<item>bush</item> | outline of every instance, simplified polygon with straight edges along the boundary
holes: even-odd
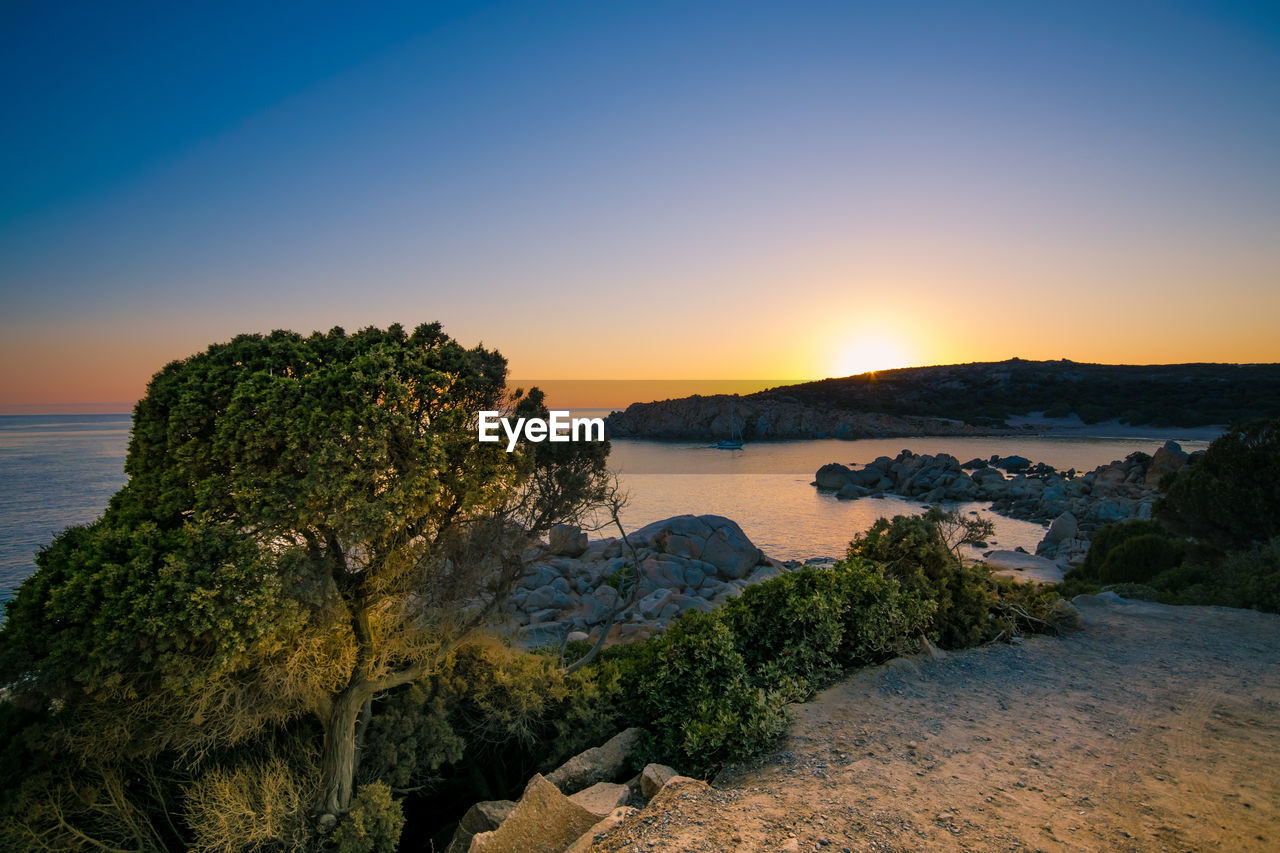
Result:
[[[944,540],[939,526],[947,514],[934,513],[924,516],[897,516],[891,521],[881,518],[866,533],[855,537],[847,555],[880,564],[884,575],[899,582],[904,592],[936,607],[928,634],[940,646],[951,649],[968,647],[991,639],[1001,632],[990,617],[997,602],[996,587],[985,567],[964,564]]]
[[[1127,538],[1108,551],[1098,570],[1098,579],[1104,583],[1146,583],[1160,573],[1181,564],[1184,548],[1180,542],[1173,540],[1163,533],[1146,533]]]
[[[662,635],[646,642],[625,658],[624,680],[628,703],[640,724],[648,726],[647,757],[680,767],[686,773],[708,775],[726,761],[739,760],[759,753],[786,729],[785,695],[754,686],[748,676],[746,664],[736,645],[733,632],[720,613],[687,612]]]
[[[1157,521],[1135,520],[1113,523],[1102,527],[1092,539],[1084,561],[1079,568],[1080,577],[1090,579],[1099,579],[1101,575],[1101,568],[1111,551],[1129,539],[1149,535],[1165,535],[1164,527]]]
[[[390,788],[381,781],[360,786],[352,800],[350,810],[333,833],[333,841],[338,853],[395,853],[406,820],[399,802],[393,799]]]
[[[1211,443],[1203,458],[1196,464],[1179,472],[1169,482],[1166,495],[1155,507],[1154,512],[1179,533],[1197,538],[1223,552],[1266,541],[1280,534],[1280,420],[1264,419],[1231,429]]]

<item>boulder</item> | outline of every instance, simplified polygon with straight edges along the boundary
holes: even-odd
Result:
[[[1025,457],[1018,455],[1014,455],[1006,457],[1002,457],[997,461],[993,459],[992,464],[1005,470],[1011,472],[1020,471],[1031,467],[1031,461]]]
[[[671,779],[678,776],[677,772],[672,768],[666,765],[652,763],[645,766],[641,773],[640,780],[640,793],[647,799],[654,797],[666,784]]]
[[[1055,556],[1062,543],[1075,538],[1078,531],[1078,524],[1076,518],[1069,512],[1065,512],[1054,519],[1044,537],[1037,547],[1035,554],[1050,557]]]
[[[608,782],[600,782],[569,796],[571,801],[602,818],[608,815],[620,806],[624,805],[631,793],[627,785]]]
[[[476,834],[471,840],[470,853],[526,853],[533,850],[555,853],[564,850],[600,821],[600,817],[567,797],[553,784],[539,774],[535,774],[526,787],[520,799],[505,821],[494,830]]]
[[[622,805],[600,821],[570,846],[564,853],[589,853],[592,845],[599,837],[632,815],[637,813],[637,809]]]
[[[631,768],[630,759],[640,740],[641,728],[629,728],[611,738],[603,745],[586,750],[570,759],[545,777],[561,791],[571,794],[601,782],[614,782],[624,778]]]
[[[571,557],[578,557],[585,553],[588,547],[588,534],[577,525],[563,524],[557,524],[551,530],[549,536],[550,545],[549,550],[550,554]]]
[[[819,489],[830,490],[838,490],[844,486],[854,482],[854,472],[846,466],[838,463],[830,463],[820,467],[816,473],[814,483]]]
[[[516,806],[516,802],[505,800],[477,802],[462,817],[445,853],[466,853],[470,846],[473,837],[477,834],[495,829],[509,816]]]
[[[870,489],[864,486],[848,483],[841,487],[836,493],[836,497],[841,500],[851,500],[865,497],[870,494]]]
[[[1148,467],[1145,477],[1145,485],[1149,488],[1154,488],[1158,486],[1161,479],[1165,474],[1177,472],[1187,465],[1190,457],[1181,448],[1177,442],[1170,440],[1155,452]]]

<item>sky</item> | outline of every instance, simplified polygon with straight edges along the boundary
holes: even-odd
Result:
[[[838,2],[326,3],[127,3],[9,0],[0,22],[0,412],[127,410],[161,366],[239,333],[439,322],[459,341],[499,348],[520,380],[800,380],[900,366],[1023,358],[1119,363],[1280,362],[1280,6],[1230,2]]]

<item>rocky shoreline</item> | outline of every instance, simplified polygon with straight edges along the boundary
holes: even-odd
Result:
[[[1167,441],[1153,456],[1138,452],[1079,475],[1073,468],[1064,472],[1019,456],[974,459],[963,463],[949,454],[917,454],[905,449],[895,458],[883,456],[858,469],[832,462],[817,470],[813,486],[846,500],[891,494],[929,504],[992,501],[992,511],[1012,518],[1049,524],[1049,529],[1035,553],[1064,569],[1082,562],[1092,533],[1109,523],[1131,519],[1149,519],[1164,477],[1192,463],[1199,454],[1186,454],[1175,441]],[[1010,552],[988,552],[1003,556]]]
[[[591,540],[581,528],[563,524],[553,530],[549,542],[525,554],[528,569],[507,602],[512,616],[507,629],[526,647],[557,645],[567,640],[595,640],[613,615],[608,642],[633,642],[665,629],[670,622],[689,609],[708,611],[737,595],[747,586],[777,577],[788,565],[768,557],[752,543],[736,522],[718,515],[681,515],[652,523],[625,536]],[[638,570],[633,576],[629,570],[634,562]]]

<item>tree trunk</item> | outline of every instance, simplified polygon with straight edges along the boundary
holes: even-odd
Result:
[[[322,763],[322,798],[319,811],[337,816],[343,814],[348,810],[353,792],[357,762],[356,747],[356,724],[371,694],[364,685],[352,685],[345,689],[334,701],[331,712],[325,724]]]

